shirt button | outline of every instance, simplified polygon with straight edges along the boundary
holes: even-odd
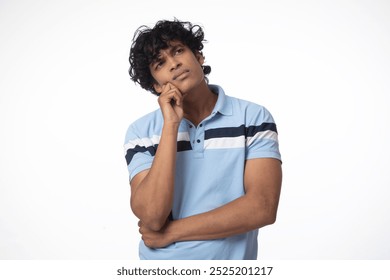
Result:
[[[198,125],[201,127],[204,125],[202,124]]]
[[[197,138],[197,143],[198,143],[202,142],[198,139]]]
[[[190,125],[189,124],[189,128],[192,128],[194,126]]]

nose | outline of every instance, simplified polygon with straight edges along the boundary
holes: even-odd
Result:
[[[181,66],[181,62],[180,62],[174,57],[170,57],[169,60],[170,65],[170,69],[171,71],[175,70]]]

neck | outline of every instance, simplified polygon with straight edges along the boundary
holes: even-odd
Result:
[[[189,92],[186,96],[183,101],[184,117],[191,122],[196,126],[204,119],[210,115],[216,103],[217,99],[217,95],[212,92],[209,88],[207,83],[203,82],[201,86],[192,92]]]

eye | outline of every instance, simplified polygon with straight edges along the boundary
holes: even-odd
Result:
[[[163,60],[158,60],[155,64],[155,68],[156,70],[159,69],[163,66],[164,62]]]
[[[178,54],[180,54],[184,52],[184,48],[179,47],[179,49],[178,47],[175,52],[176,56]]]

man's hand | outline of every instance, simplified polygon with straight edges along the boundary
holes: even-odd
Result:
[[[175,86],[170,83],[163,86],[162,91],[158,99],[159,105],[162,111],[165,123],[179,123],[183,117],[183,106],[182,101],[183,97],[181,92]]]
[[[174,241],[170,236],[168,229],[170,224],[171,224],[171,221],[167,220],[167,222],[164,226],[160,231],[154,231],[147,227],[143,225],[142,221],[138,221],[139,231],[142,235],[142,239],[147,247],[154,248],[161,248],[165,247],[174,242]]]

